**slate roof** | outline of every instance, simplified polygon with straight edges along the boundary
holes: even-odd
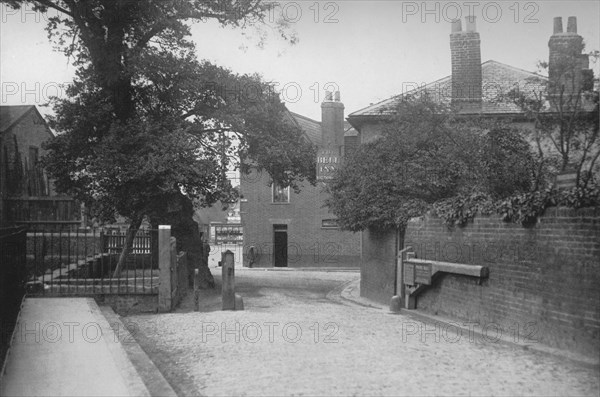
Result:
[[[320,145],[321,141],[321,123],[317,121],[307,117],[290,111],[289,113],[293,119],[298,125],[305,133],[312,143],[316,145]]]
[[[322,136],[321,129],[321,123],[317,121],[302,115],[293,112],[289,112],[292,118],[306,134],[312,143],[316,145],[320,145]],[[344,136],[357,136],[358,132],[348,121],[344,120]]]
[[[522,113],[517,105],[501,99],[501,95],[506,94],[514,88],[528,92],[539,92],[545,88],[548,77],[530,72],[492,60],[482,63],[482,87],[483,95],[481,109],[464,108],[458,113],[469,114],[517,114]],[[348,115],[349,120],[365,117],[385,115],[391,114],[398,103],[405,95],[418,95],[426,93],[436,101],[449,104],[451,99],[451,75],[425,85],[417,89],[401,94],[364,108]]]
[[[0,106],[0,134],[10,129],[14,125],[26,114],[31,110],[36,108],[34,105],[21,105],[17,106]]]
[[[345,134],[344,132],[344,137],[353,136],[358,136],[358,131],[353,127],[346,121],[344,121],[344,128]]]

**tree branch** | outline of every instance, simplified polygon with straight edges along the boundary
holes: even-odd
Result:
[[[61,7],[57,4],[49,0],[34,0],[39,4],[56,10],[71,17],[73,17],[73,13]]]

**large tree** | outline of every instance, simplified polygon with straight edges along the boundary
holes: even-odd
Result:
[[[193,204],[210,205],[218,200],[229,201],[234,193],[224,174],[229,167],[250,164],[267,170],[279,184],[294,185],[305,178],[314,183],[314,150],[297,127],[286,121],[284,105],[271,86],[257,75],[237,75],[228,70],[197,59],[186,21],[214,19],[222,25],[241,27],[262,24],[273,3],[265,3],[255,0],[208,0],[197,1],[175,0],[48,0],[22,1],[4,1],[15,8],[28,3],[41,12],[51,9],[58,11],[49,21],[47,28],[50,37],[73,62],[77,69],[76,79],[67,90],[67,97],[55,99],[55,114],[51,124],[60,133],[48,146],[50,153],[45,163],[59,190],[71,194],[84,202],[100,217],[107,220],[118,214],[127,217],[131,222],[125,249],[115,273],[119,271],[137,230],[145,215],[153,225],[165,222],[171,224],[180,249],[187,250],[193,266],[200,269],[205,286],[213,285],[212,276],[206,266],[201,266],[201,244],[196,223],[192,220]],[[293,41],[282,23],[274,27],[286,38]]]

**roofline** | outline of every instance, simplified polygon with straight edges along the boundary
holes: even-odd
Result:
[[[36,108],[35,105],[5,105],[3,106],[10,107],[15,107],[19,106],[28,107],[28,109],[24,112],[9,125],[2,131],[0,131],[1,134],[10,130],[30,112],[31,110]]]
[[[301,118],[315,123],[321,125],[321,122],[315,120],[306,116],[293,112],[288,110],[288,111],[292,116]]]
[[[2,131],[0,131],[0,134],[4,134],[4,133],[9,131],[23,119],[27,115],[28,115],[33,109],[42,121],[46,131],[47,131],[52,139],[57,136],[53,133],[45,119],[38,110],[36,105],[3,105],[6,106],[27,106],[30,108],[27,110]]]
[[[533,121],[533,117],[527,117],[524,112],[514,112],[492,113],[476,113],[459,113],[455,116],[458,118],[464,118],[476,116],[481,116],[487,118],[507,118],[516,119],[522,121]],[[384,123],[383,117],[392,115],[359,115],[357,116],[348,116],[347,120],[357,131],[361,132],[361,129],[364,124],[369,122]],[[581,112],[585,115],[592,115],[595,110],[582,110]],[[553,112],[544,112],[544,115],[551,116],[560,113],[555,111]]]
[[[412,89],[404,93],[398,94],[365,107],[353,112],[348,115],[348,117],[362,117],[362,115],[356,116],[352,116],[356,113],[364,111],[369,108],[376,107],[388,101],[394,100],[398,98],[416,93],[422,90],[435,85],[447,79],[451,79],[452,75],[449,75],[425,84],[417,88]],[[534,72],[529,71],[506,64],[492,59],[490,59],[481,63],[482,67],[487,64],[498,64],[505,67],[524,73],[531,75],[530,77],[534,77],[539,78],[546,80],[548,79],[548,77]]]
[[[317,124],[321,127],[321,123],[307,117],[291,111],[290,110],[286,108],[286,109],[292,120],[295,125],[301,130],[303,135],[308,142],[314,145],[316,145],[316,143],[312,141],[312,140],[305,130],[301,127],[296,119],[296,117],[302,118],[309,121],[313,122]]]

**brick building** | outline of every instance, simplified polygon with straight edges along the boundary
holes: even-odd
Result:
[[[307,138],[319,148],[317,159],[319,182],[314,186],[304,183],[299,194],[288,188],[282,188],[273,183],[268,173],[255,170],[251,174],[241,177],[241,217],[244,233],[244,264],[259,267],[315,267],[360,266],[360,234],[340,231],[335,218],[323,205],[327,195],[324,191],[325,182],[344,154],[356,144],[357,133],[344,119],[344,107],[339,98],[339,91],[334,94],[328,94],[321,106],[322,114],[321,122],[290,112],[289,121],[299,126],[304,132]]]

